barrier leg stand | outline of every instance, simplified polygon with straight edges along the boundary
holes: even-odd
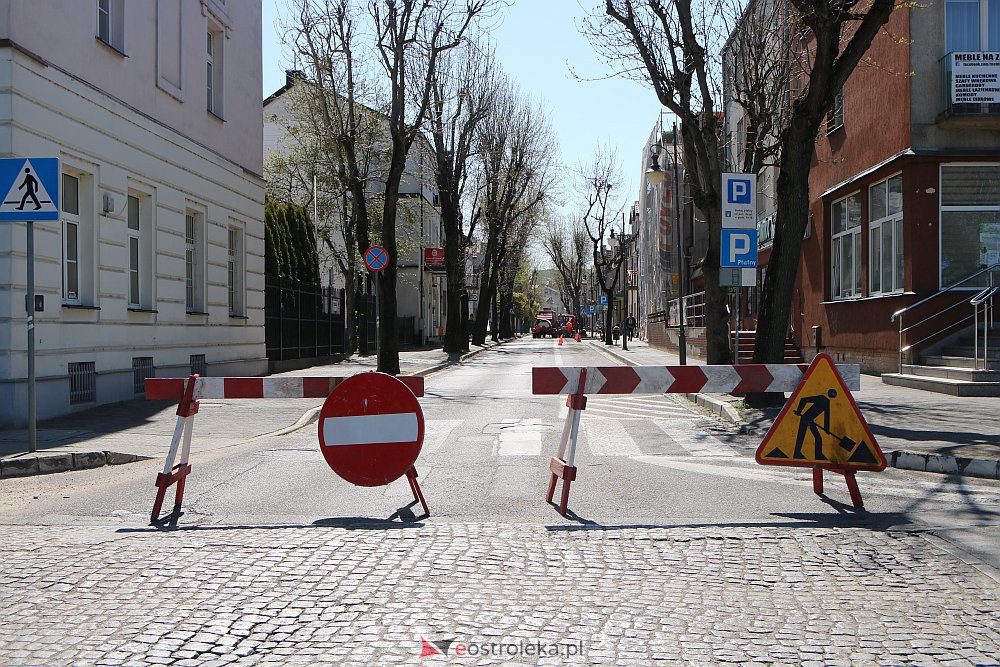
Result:
[[[838,474],[844,476],[853,506],[860,509],[864,506],[863,501],[856,479],[856,475],[854,470],[847,470],[835,468],[829,468],[829,470]],[[823,491],[823,484],[822,475],[823,469],[819,467],[814,467],[813,472],[814,493],[821,494]]]
[[[422,506],[425,516],[430,516],[430,512],[419,485],[417,481],[417,473],[414,467],[411,466],[409,470],[406,472],[406,476],[415,499],[415,500],[419,501]]]
[[[571,483],[576,479],[575,455],[581,415],[581,411],[585,409],[586,403],[585,389],[587,372],[585,367],[581,372],[578,385],[577,392],[567,397],[567,406],[570,408],[564,428],[560,444],[559,455],[550,459],[550,470],[552,475],[547,496],[547,502],[552,502],[557,479],[563,479],[563,486],[559,511],[561,515],[566,516]],[[568,446],[569,452],[568,460],[564,458]]]
[[[816,495],[822,495],[824,490],[823,469],[817,466],[813,468],[812,474],[813,476],[813,490]]]
[[[192,375],[188,380],[184,395],[177,409],[178,418],[166,460],[163,472],[158,474],[155,483],[157,490],[151,514],[150,525],[162,525],[171,521],[175,522],[180,517],[186,478],[191,471],[189,460],[194,415],[199,411],[199,402],[192,399],[198,375]],[[171,485],[176,483],[174,506],[171,513],[163,517],[159,516],[167,490]],[[180,463],[173,465],[178,453],[180,447]]]
[[[857,485],[855,473],[853,470],[842,471],[845,478],[852,502],[854,507],[859,508],[863,507],[863,502],[858,485]]]

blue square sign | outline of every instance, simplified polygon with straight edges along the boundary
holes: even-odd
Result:
[[[758,252],[757,229],[734,229],[722,228],[720,266],[724,268],[753,268],[757,267]]]
[[[0,158],[0,193],[5,194],[0,206],[0,221],[26,221],[59,220],[59,159],[35,157],[29,158]]]
[[[753,186],[751,180],[746,178],[730,178],[727,182],[728,191],[727,194],[727,203],[732,204],[750,204],[753,191]]]

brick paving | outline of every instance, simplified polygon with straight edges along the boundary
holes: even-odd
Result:
[[[847,528],[710,527],[567,529],[485,523],[456,523],[389,528],[384,525],[196,528],[171,532],[100,527],[5,527],[0,552],[0,665],[85,665],[446,664],[647,664],[657,661],[694,664],[895,665],[997,665],[1000,654],[1000,589],[996,580],[948,554],[920,534]],[[563,653],[557,655],[453,657],[457,646],[496,651],[521,643]],[[421,635],[431,641],[455,639],[448,656],[420,659]]]

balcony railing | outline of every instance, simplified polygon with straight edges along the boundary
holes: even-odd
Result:
[[[987,54],[972,52],[950,52],[939,60],[939,69],[941,73],[939,123],[988,128],[1000,128],[1000,102],[993,102],[989,100],[1000,100],[1000,61],[981,61],[976,59]],[[963,77],[958,83],[958,89],[955,88],[956,67],[961,70],[956,75]],[[969,57],[968,64],[955,64],[962,57]],[[978,101],[959,101],[964,98],[972,98]]]

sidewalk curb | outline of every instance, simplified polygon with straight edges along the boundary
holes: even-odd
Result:
[[[892,450],[884,452],[888,466],[899,469],[1000,480],[1000,460],[958,457],[925,452],[917,452],[906,450]],[[730,404],[705,394],[682,394],[689,400],[737,426],[745,426],[746,422],[735,408]],[[601,344],[590,341],[592,346],[623,362],[633,366],[639,365],[632,360]]]
[[[32,476],[63,472],[86,470],[100,467],[126,464],[153,458],[146,456],[109,451],[93,451],[89,452],[70,452],[46,455],[23,456],[0,461],[0,479]]]

